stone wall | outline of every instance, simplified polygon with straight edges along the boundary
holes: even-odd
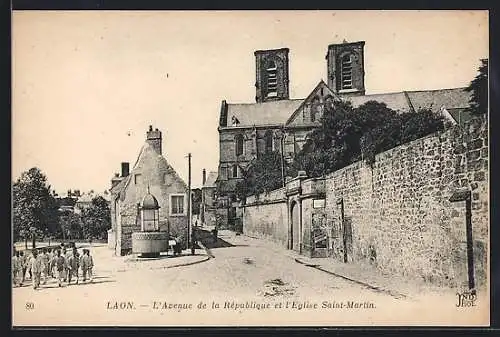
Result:
[[[487,124],[481,120],[472,120],[463,128],[457,127],[411,142],[377,155],[374,164],[371,168],[361,161],[326,176],[326,203],[325,212],[332,228],[339,228],[341,214],[338,200],[342,197],[344,204],[344,215],[352,226],[352,248],[350,260],[373,263],[383,272],[421,278],[426,281],[453,286],[464,286],[467,282],[467,272],[465,202],[450,203],[449,199],[456,188],[466,188],[472,191],[472,216],[475,275],[478,283],[484,283],[485,278],[489,223],[488,145]],[[333,239],[333,246],[342,246],[342,234]]]
[[[246,205],[243,210],[243,230],[244,234],[273,241],[286,248],[288,239],[287,218],[287,202],[284,188],[283,188],[264,194],[247,198]]]

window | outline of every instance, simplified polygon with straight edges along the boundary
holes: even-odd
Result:
[[[269,130],[265,133],[264,137],[265,141],[265,152],[272,152],[273,150],[273,135],[272,131]]]
[[[310,112],[310,120],[311,122],[315,122],[319,116],[318,116],[321,112],[321,105],[320,101],[318,97],[315,97],[313,101],[312,102]]]
[[[235,136],[235,150],[236,156],[242,155],[243,153],[244,142],[243,135],[239,134]]]
[[[238,165],[233,165],[232,168],[232,177],[234,178],[238,178]]]
[[[267,76],[267,87],[268,91],[267,93],[267,97],[276,97],[277,95],[277,68],[276,64],[272,59],[268,64],[266,68]]]
[[[342,57],[341,62],[341,89],[352,89],[352,56],[351,54],[347,54]]]
[[[141,180],[141,174],[135,174],[134,177],[134,184],[140,184]]]
[[[168,174],[166,173],[164,173],[162,178],[163,184],[166,184],[168,180]]]
[[[185,215],[185,195],[183,194],[172,194],[174,195],[170,195],[170,215],[172,216],[181,215]]]

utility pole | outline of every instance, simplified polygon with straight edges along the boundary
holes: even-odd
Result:
[[[282,182],[282,186],[285,187],[285,173],[284,154],[284,146],[285,132],[283,129],[282,132],[280,142],[280,150],[281,156],[280,154],[281,162],[281,168]]]
[[[191,252],[193,256],[194,254],[194,242],[193,238],[192,217],[191,212],[192,204],[191,206],[192,201],[191,184],[191,157],[192,157],[191,153],[188,153],[188,211],[187,209],[188,217],[188,224],[187,243],[187,247],[191,247]]]

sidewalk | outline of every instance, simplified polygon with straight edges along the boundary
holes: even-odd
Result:
[[[305,266],[317,269],[378,292],[386,293],[396,298],[411,298],[415,296],[419,296],[422,292],[441,292],[446,291],[446,289],[394,275],[384,275],[372,265],[362,264],[357,263],[353,264],[343,263],[332,258],[311,258],[301,255],[294,251],[286,249],[273,242],[245,235],[236,236],[235,233],[228,231],[222,231],[220,234],[225,240],[233,242],[244,241],[251,241],[254,246],[261,246],[287,256],[299,263]]]

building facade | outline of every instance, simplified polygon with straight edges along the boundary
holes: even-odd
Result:
[[[302,148],[309,132],[320,126],[320,122],[324,109],[338,100],[348,100],[355,108],[371,100],[384,103],[390,108],[401,113],[425,109],[429,109],[440,112],[454,124],[465,120],[470,94],[461,88],[415,91],[407,91],[379,94],[365,94],[364,41],[329,44],[326,55],[327,81],[321,80],[306,98],[294,99],[289,97],[289,48],[255,51],[256,67],[256,103],[232,104],[223,99],[221,104],[218,130],[220,151],[217,184],[217,206],[218,222],[232,225],[237,218],[239,203],[235,196],[236,183],[241,180],[245,171],[260,154],[275,151],[282,153],[284,160],[291,161]]]
[[[115,255],[124,255],[130,253],[132,249],[132,233],[141,230],[139,204],[148,191],[156,197],[160,206],[159,213],[159,230],[167,232],[171,236],[180,238],[181,242],[186,242],[188,226],[187,202],[188,188],[186,184],[169,164],[162,153],[162,140],[161,131],[150,126],[146,136],[146,141],[141,150],[135,164],[130,172],[128,172],[128,163],[122,163],[122,175],[117,175],[112,179],[111,198],[111,219],[112,227],[108,234],[108,246],[115,250]]]

